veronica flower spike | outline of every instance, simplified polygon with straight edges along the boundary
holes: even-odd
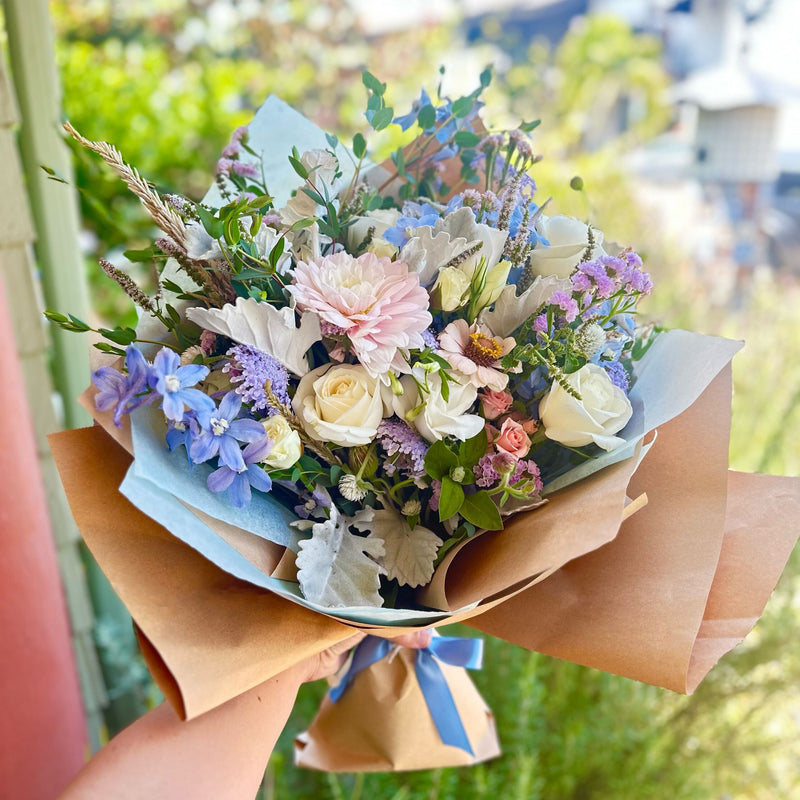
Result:
[[[252,419],[237,419],[242,403],[241,397],[231,390],[222,399],[218,409],[212,406],[211,412],[205,408],[198,410],[197,417],[201,430],[192,443],[190,449],[190,458],[196,463],[201,463],[219,454],[222,464],[237,472],[241,471],[246,467],[238,442],[253,443],[263,438],[265,434],[263,425]]]
[[[150,386],[163,397],[162,408],[167,419],[177,422],[182,420],[186,408],[192,409],[198,412],[202,410],[213,411],[214,401],[198,389],[190,388],[207,376],[209,372],[208,366],[193,364],[181,366],[179,354],[165,347],[157,353],[153,363],[153,371],[150,377]]]
[[[243,469],[235,470],[224,464],[208,476],[207,485],[210,491],[217,493],[227,490],[229,498],[233,506],[240,508],[249,504],[251,497],[251,486],[259,491],[266,492],[270,491],[272,483],[271,478],[259,464],[268,456],[272,446],[272,441],[265,435],[259,440],[254,441],[247,445],[242,453],[243,461]]]

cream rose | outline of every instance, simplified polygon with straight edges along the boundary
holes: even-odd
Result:
[[[536,223],[536,231],[549,242],[549,247],[539,244],[532,252],[530,258],[530,267],[534,275],[553,276],[566,279],[580,262],[589,244],[589,226],[577,219],[563,215],[557,215],[552,217],[542,216]],[[589,258],[596,258],[606,253],[601,246],[604,233],[592,227],[592,236],[595,243]]]
[[[314,439],[348,447],[369,444],[374,438],[383,415],[380,382],[359,365],[332,365],[328,364],[313,370],[301,379],[293,401],[293,407],[309,436]]]
[[[302,444],[298,433],[292,428],[284,417],[279,414],[262,420],[262,424],[272,444],[271,451],[263,463],[274,469],[287,469],[296,463],[301,456],[303,451]]]
[[[594,364],[588,364],[567,377],[567,382],[580,396],[580,400],[571,395],[556,382],[541,401],[539,409],[540,416],[547,437],[567,446],[579,447],[593,442],[605,450],[610,451],[625,443],[623,438],[613,436],[626,425],[632,414],[632,405],[623,390],[614,385],[604,369]]]
[[[451,381],[449,385],[449,399],[445,401],[441,393],[441,378],[437,373],[428,374],[428,386],[431,391],[424,396],[425,403],[421,410],[409,421],[406,416],[422,402],[417,385],[411,376],[407,375],[400,380],[404,390],[401,396],[392,398],[396,415],[408,421],[427,441],[436,441],[448,435],[463,441],[476,435],[484,425],[484,421],[480,416],[464,413],[473,405],[477,398],[477,389],[472,383],[459,384]],[[419,368],[415,368],[414,373],[420,383],[424,382],[424,375]]]

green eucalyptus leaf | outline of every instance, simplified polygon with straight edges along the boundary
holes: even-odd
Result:
[[[436,113],[434,107],[430,103],[421,108],[418,114],[417,121],[418,126],[423,130],[428,130],[434,127],[436,120]]]
[[[356,158],[361,159],[365,156],[367,147],[365,137],[359,132],[354,135],[352,149]]]
[[[392,121],[394,114],[393,107],[385,107],[376,111],[370,123],[375,130],[378,131],[382,130],[388,126]]]
[[[365,87],[374,93],[375,95],[382,96],[386,89],[386,83],[383,83],[376,78],[373,74],[366,70],[364,70],[362,74],[362,81]]]

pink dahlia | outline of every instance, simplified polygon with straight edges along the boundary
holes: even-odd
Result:
[[[464,375],[477,388],[487,387],[496,393],[504,390],[508,383],[508,376],[501,366],[501,359],[515,347],[514,337],[494,338],[488,328],[477,323],[470,327],[464,319],[457,319],[446,327],[439,337],[440,350],[438,354],[449,362],[453,369]]]
[[[356,258],[344,251],[307,263],[299,261],[294,271],[294,284],[288,287],[301,311],[308,310],[316,312],[322,321],[339,328],[350,340],[353,354],[374,378],[385,373],[390,369],[406,372],[408,368],[399,352],[425,347],[422,334],[432,322],[427,291],[420,286],[417,274],[410,271],[406,263],[366,253]]]

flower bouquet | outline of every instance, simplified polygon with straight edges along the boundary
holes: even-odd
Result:
[[[128,255],[158,265],[157,287],[150,295],[107,261],[100,264],[141,310],[138,326],[98,330],[100,358],[83,399],[99,426],[56,436],[52,442],[75,516],[92,551],[134,616],[148,663],[167,696],[185,717],[201,713],[360,628],[385,638],[409,628],[461,621],[530,648],[682,691],[691,691],[718,658],[744,636],[759,615],[797,538],[798,481],[727,472],[731,360],[740,343],[638,323],[636,302],[654,288],[637,253],[609,243],[591,223],[547,213],[536,197],[532,121],[510,131],[486,132],[479,118],[488,69],[474,93],[452,100],[422,95],[401,117],[386,103],[386,86],[366,71],[367,119],[376,132],[394,124],[417,135],[377,166],[362,133],[348,147],[270,97],[248,127],[236,130],[217,165],[215,184],[201,203],[156,193],[112,147],[69,132],[116,169],[164,233],[149,249]],[[305,762],[328,769],[404,768],[473,762],[497,753],[482,719],[447,756],[392,751],[353,761],[340,740],[335,754],[316,739]],[[49,320],[71,330],[92,330],[78,318],[48,311]],[[372,643],[375,659],[343,683],[362,682],[387,653]],[[376,716],[391,706],[391,691],[373,705]],[[330,739],[341,724],[319,724]]]

